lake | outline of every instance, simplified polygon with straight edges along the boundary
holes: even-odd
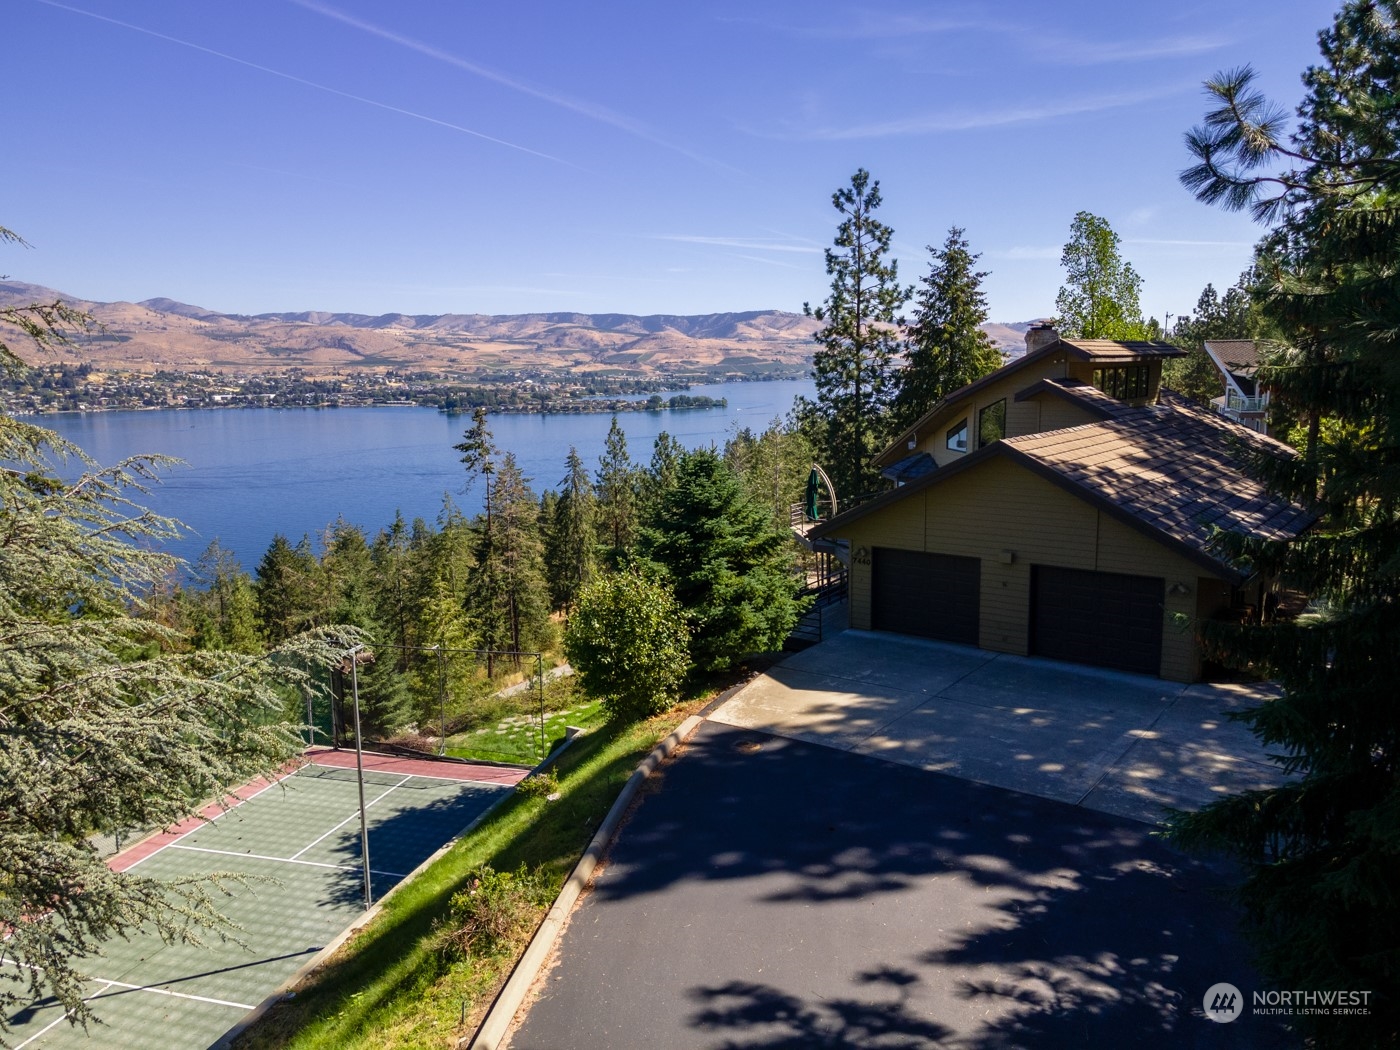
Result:
[[[185,460],[139,503],[186,523],[189,533],[167,548],[192,563],[214,537],[236,554],[246,570],[253,572],[276,532],[296,541],[306,533],[314,539],[339,516],[373,534],[401,512],[406,520],[436,518],[448,493],[469,516],[480,511],[481,484],[464,496],[465,475],[454,446],[470,423],[470,415],[447,416],[428,407],[381,407],[375,408],[118,411],[29,417],[78,445],[103,466],[137,453],[163,453]],[[697,385],[685,393],[728,399],[727,409],[630,412],[619,415],[633,461],[646,465],[657,434],[667,431],[687,448],[719,444],[740,427],[762,431],[772,419],[787,414],[797,396],[814,397],[812,380]],[[513,452],[536,492],[559,487],[571,445],[594,471],[612,418],[607,414],[502,414],[489,419],[495,442],[504,451]]]

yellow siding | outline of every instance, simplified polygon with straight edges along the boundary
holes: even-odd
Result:
[[[1006,399],[1008,432],[1012,434],[1029,433],[1034,430],[1015,429],[1026,425],[1027,414],[1026,402],[1018,405],[1014,400],[1016,394],[1044,378],[1063,377],[1066,367],[1065,355],[1056,353],[1047,359],[1027,368],[1015,370],[999,381],[990,384],[970,399],[955,403],[928,422],[917,435],[915,448],[904,452],[920,451],[929,453],[940,467],[961,459],[964,454],[948,450],[946,446],[947,431],[963,418],[967,418],[969,431],[969,451],[975,451],[978,412],[1001,399]],[[1028,411],[1038,414],[1033,406]]]
[[[1093,416],[1082,408],[1056,395],[1044,394],[1034,400],[1041,402],[1040,423],[1040,431],[1051,431],[1100,421],[1097,417]]]
[[[1096,571],[1164,577],[1167,591],[1161,676],[1188,682],[1199,673],[1199,657],[1193,631],[1179,627],[1173,615],[1196,616],[1202,588],[1211,584],[1198,565],[1041,478],[1009,462],[994,459],[972,471],[947,480],[853,523],[845,534],[851,541],[850,619],[852,627],[870,629],[869,551],[878,546],[978,557],[982,565],[979,644],[987,649],[1025,655],[1028,645],[1031,565],[1041,564]],[[1001,559],[1007,551],[1012,552],[1009,565]]]

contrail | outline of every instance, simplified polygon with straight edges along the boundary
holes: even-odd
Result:
[[[194,50],[329,94],[472,136],[508,148],[571,167],[578,166],[560,158],[459,125],[423,114],[354,94],[156,31],[62,3],[57,0],[35,0],[39,3],[113,25]]]
[[[297,6],[395,44],[513,90],[618,129],[653,144],[678,153],[705,165],[737,172],[732,166],[697,153],[653,134],[642,123],[608,108],[547,91],[439,49],[431,45],[363,20],[317,0],[288,0]]]

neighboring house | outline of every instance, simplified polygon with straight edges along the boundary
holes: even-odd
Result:
[[[1202,656],[1191,622],[1219,615],[1246,615],[1264,602],[1265,582],[1214,552],[1210,542],[1216,527],[1282,540],[1296,535],[1312,521],[1304,509],[1273,496],[1245,470],[1246,450],[1292,455],[1287,446],[1242,427],[1160,387],[1162,362],[1184,352],[1163,343],[1062,339],[1045,325],[1027,333],[1027,355],[938,402],[876,460],[898,487],[810,529],[811,537],[850,544],[850,626],[918,635],[1005,652],[1045,656],[1188,681],[1199,677]]]
[[[1205,351],[1222,376],[1224,391],[1221,396],[1212,399],[1211,405],[1216,411],[1257,432],[1271,435],[1268,419],[1269,391],[1260,387],[1256,379],[1260,360],[1260,348],[1256,340],[1207,340],[1204,344]]]

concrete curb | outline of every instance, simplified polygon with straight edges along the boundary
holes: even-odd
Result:
[[[359,916],[277,988],[210,1046],[209,1050],[226,1050],[304,979],[330,959],[345,942],[376,919],[385,905],[401,888],[406,886],[484,821],[514,795],[513,789],[501,791],[498,799],[385,893],[370,909]]]
[[[482,1023],[471,1038],[462,1040],[456,1045],[474,1050],[499,1050],[511,1024],[553,949],[576,902],[614,838],[622,818],[642,784],[705,720],[699,716],[691,716],[655,747],[631,775],[580,859]]]

